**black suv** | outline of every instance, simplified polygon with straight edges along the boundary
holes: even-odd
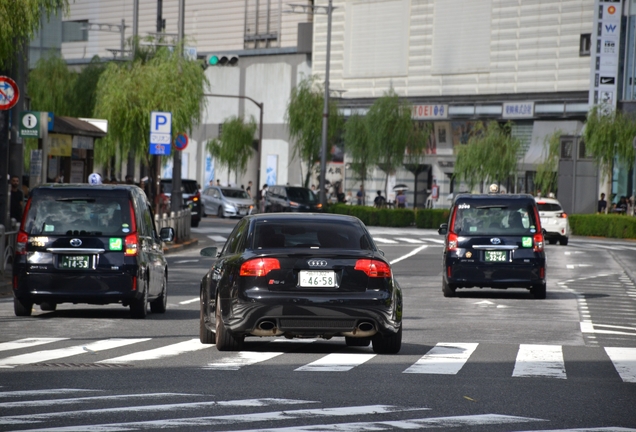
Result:
[[[149,302],[152,312],[164,313],[166,309],[168,265],[163,253],[162,241],[171,242],[174,236],[174,228],[164,228],[157,235],[151,206],[144,192],[138,186],[124,185],[55,184],[38,186],[31,191],[18,236],[13,268],[14,313],[18,316],[30,316],[35,303],[44,311],[54,311],[59,303],[77,303],[100,304],[119,303],[129,307],[134,318],[145,318]]]
[[[182,179],[181,182],[181,187],[183,203],[183,208],[189,208],[191,212],[191,226],[197,228],[202,217],[202,211],[201,198],[198,184],[196,180]],[[172,191],[172,179],[161,179],[161,185],[163,186],[164,192],[168,197],[171,197]]]
[[[524,194],[493,194],[459,194],[455,199],[451,210],[448,224],[442,224],[437,232],[446,236],[443,258],[443,292],[445,297],[453,297],[457,288],[486,287],[503,289],[516,287],[529,289],[535,298],[543,300],[546,296],[546,261],[544,249],[544,238],[535,201],[532,196]]]
[[[320,212],[322,207],[316,194],[310,189],[302,187],[288,186],[272,186],[268,188],[265,198],[265,212]]]

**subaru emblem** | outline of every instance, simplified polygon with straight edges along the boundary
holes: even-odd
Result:
[[[70,240],[70,245],[74,247],[78,247],[82,245],[82,241],[79,239],[75,238]]]
[[[308,261],[308,265],[311,267],[326,267],[328,264],[326,260],[318,259],[313,259]]]
[[[498,238],[493,238],[490,240],[493,245],[496,245],[501,244],[501,240]]]

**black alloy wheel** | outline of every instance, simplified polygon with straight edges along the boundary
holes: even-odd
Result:
[[[206,321],[209,321],[209,306],[207,301],[207,297],[202,293],[200,308],[200,325],[199,332],[200,342],[203,344],[215,344],[216,340],[216,334],[208,328]]]
[[[535,299],[545,299],[546,297],[546,285],[544,284],[539,284],[530,289],[531,293]]]
[[[216,346],[218,351],[240,351],[243,345],[244,337],[237,337],[233,335],[226,329],[221,316],[220,302],[217,298],[216,305],[215,321],[216,325]]]
[[[150,302],[150,308],[152,313],[165,313],[167,309],[167,279],[164,273],[162,280],[162,290],[160,296],[156,299]]]
[[[22,300],[14,296],[14,312],[16,316],[31,316],[33,306],[33,302]]]
[[[372,337],[372,347],[374,352],[380,354],[396,354],[400,351],[401,347],[402,335],[402,326],[401,326],[397,333],[386,336],[378,333]]]
[[[148,303],[148,293],[146,287],[143,294],[141,299],[133,299],[130,304],[131,316],[136,319],[145,319],[147,315]]]
[[[450,284],[443,280],[442,283],[442,290],[445,298],[446,297],[455,297],[456,295],[456,288],[454,285]]]

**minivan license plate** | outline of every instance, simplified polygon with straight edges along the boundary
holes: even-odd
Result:
[[[89,269],[89,256],[85,255],[62,255],[60,262],[60,268],[69,269]]]
[[[304,271],[302,270],[299,272],[300,284],[301,287],[336,287],[335,271]]]
[[[508,261],[507,255],[507,251],[500,251],[494,250],[496,251],[485,251],[485,261],[488,262],[503,262]]]

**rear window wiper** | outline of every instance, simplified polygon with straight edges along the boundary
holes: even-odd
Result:
[[[507,209],[508,207],[508,205],[484,205],[482,206],[474,206],[474,208],[479,209]]]

